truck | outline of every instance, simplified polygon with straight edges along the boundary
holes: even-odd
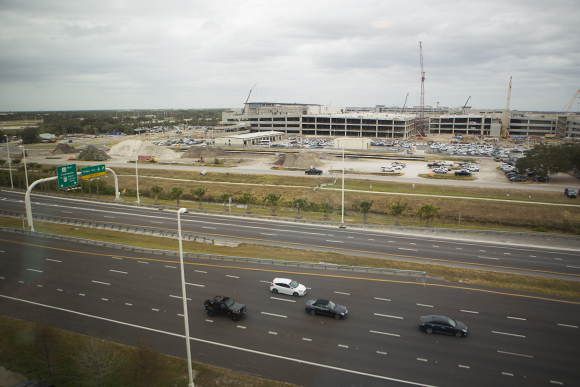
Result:
[[[138,162],[143,163],[141,162],[156,163],[159,161],[154,157],[150,156],[146,156],[138,155]]]

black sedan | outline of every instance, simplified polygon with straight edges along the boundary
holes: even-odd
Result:
[[[309,313],[313,316],[317,314],[325,315],[333,317],[338,320],[342,318],[346,318],[348,313],[347,308],[341,305],[335,304],[334,302],[324,299],[318,299],[316,300],[311,300],[307,301],[305,309],[307,313]]]
[[[421,316],[419,320],[419,328],[429,334],[434,333],[442,333],[451,335],[455,335],[457,337],[462,337],[467,336],[468,331],[467,327],[464,323],[450,318],[445,316],[437,315],[430,315],[426,316]]]

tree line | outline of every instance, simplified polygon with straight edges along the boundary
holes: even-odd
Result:
[[[525,152],[525,156],[516,161],[516,168],[522,173],[527,170],[532,171],[541,176],[553,175],[560,173],[574,172],[576,174],[580,173],[580,144],[547,145],[543,144],[539,144]]]

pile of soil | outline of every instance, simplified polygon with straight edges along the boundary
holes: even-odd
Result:
[[[202,157],[207,158],[225,156],[228,154],[222,148],[216,147],[199,147],[191,146],[180,158],[198,158]]]
[[[162,146],[158,146],[148,141],[141,141],[127,140],[114,145],[113,145],[108,153],[113,156],[130,157],[135,157],[137,155],[154,157],[158,159],[174,159],[179,157],[179,154],[170,149]]]
[[[90,161],[102,161],[107,160],[112,158],[102,150],[98,150],[94,145],[89,145],[85,147],[85,149],[77,156],[77,160]]]
[[[74,147],[65,143],[61,143],[56,146],[56,148],[51,153],[51,155],[68,154],[74,153],[78,153],[78,150]]]
[[[279,165],[284,168],[309,169],[313,167],[321,167],[323,164],[315,152],[302,152],[298,153],[287,153],[280,154],[278,158],[273,165],[277,166]]]

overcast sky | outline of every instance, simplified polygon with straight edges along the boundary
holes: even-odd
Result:
[[[360,0],[231,1],[69,0],[0,0],[0,111],[174,108],[241,108],[253,86],[250,102],[311,103],[338,106],[403,105],[409,92],[408,106],[420,105],[419,41],[423,47],[426,104],[459,107],[471,96],[469,104],[476,108],[505,108],[509,79],[513,76],[511,110],[563,110],[580,87],[580,0],[398,1]],[[579,110],[577,101],[572,110]]]

